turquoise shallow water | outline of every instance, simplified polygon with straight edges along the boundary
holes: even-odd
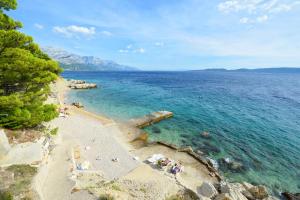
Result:
[[[66,78],[81,79],[96,83],[102,87],[91,90],[72,90],[69,95],[69,101],[79,101],[83,103],[88,111],[106,115],[115,119],[125,121],[131,118],[142,116],[151,112],[161,110],[174,111],[175,117],[144,129],[150,134],[150,140],[161,140],[184,146],[188,145],[203,152],[208,156],[218,161],[220,169],[227,178],[234,181],[247,181],[257,184],[264,184],[271,188],[274,193],[287,190],[291,192],[300,192],[300,74],[293,74],[242,72],[66,72],[62,75]],[[237,169],[223,161],[227,158],[243,165]],[[200,136],[203,131],[210,132],[210,138]]]

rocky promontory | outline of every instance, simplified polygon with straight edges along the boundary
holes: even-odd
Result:
[[[86,81],[82,80],[70,80],[68,81],[69,83],[68,87],[72,89],[88,89],[97,88],[97,84],[93,83],[86,83]]]

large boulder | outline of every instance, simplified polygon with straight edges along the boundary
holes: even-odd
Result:
[[[203,182],[203,184],[197,189],[197,193],[202,196],[206,197],[211,198],[217,195],[218,193],[216,189],[212,183],[207,182]]]
[[[241,193],[246,190],[245,189],[242,184],[238,183],[228,183],[224,181],[220,183],[220,190],[222,194],[228,194],[229,197],[233,200],[249,200]]]
[[[247,182],[243,182],[242,184],[246,190],[248,190],[253,187],[255,186]]]
[[[6,155],[8,155],[6,154],[10,151],[11,147],[9,143],[8,139],[4,131],[5,130],[0,130],[0,159]]]
[[[296,193],[294,194],[287,192],[283,192],[282,194],[286,199],[291,200],[300,200],[300,193]]]
[[[260,186],[255,186],[249,189],[248,191],[252,194],[254,198],[259,199],[263,199],[268,197],[268,195],[269,197],[268,192],[265,186],[259,185]]]

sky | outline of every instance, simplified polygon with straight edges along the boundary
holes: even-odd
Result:
[[[24,27],[20,30],[34,37],[35,41],[42,46],[50,46],[64,49],[70,52],[82,55],[90,55],[117,62],[121,64],[137,67],[144,70],[188,70],[210,68],[225,68],[229,69],[244,68],[289,67],[300,67],[300,0],[19,0],[18,9],[7,14],[23,22]]]

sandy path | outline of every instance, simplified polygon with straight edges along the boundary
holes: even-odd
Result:
[[[91,170],[100,170],[108,180],[116,179],[127,174],[138,166],[138,162],[134,160],[125,147],[120,144],[114,137],[115,134],[120,134],[117,125],[113,124],[107,125],[102,125],[99,120],[82,114],[82,113],[73,112],[68,118],[57,118],[50,123],[54,127],[59,127],[59,132],[61,139],[51,154],[48,164],[44,167],[46,172],[40,174],[40,176],[46,176],[40,188],[41,194],[45,200],[75,199],[75,196],[71,195],[71,191],[74,185],[74,183],[69,179],[71,166],[71,149],[76,146],[79,146],[81,150],[81,155],[83,159],[89,161],[91,164]],[[118,158],[120,162],[113,162],[112,158]],[[86,150],[87,145],[90,149]]]

